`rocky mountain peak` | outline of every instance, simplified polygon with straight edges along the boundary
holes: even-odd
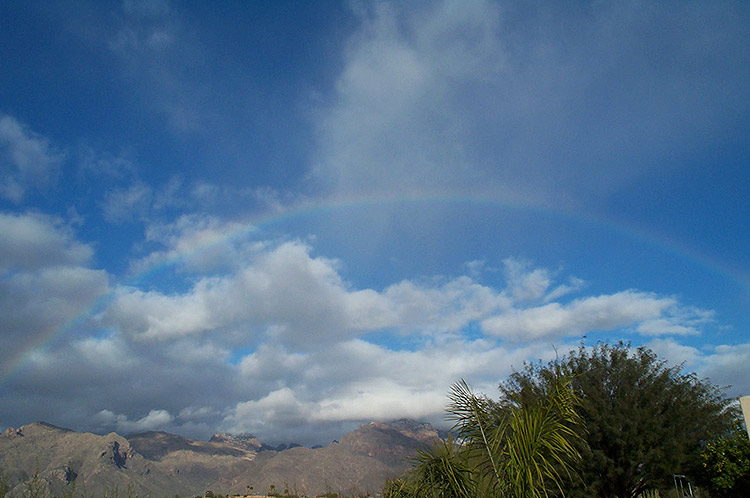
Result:
[[[416,448],[430,443],[439,439],[438,432],[429,424],[404,419],[398,421],[386,423],[380,422],[372,422],[362,425],[356,430],[346,435],[341,439],[340,444],[350,448],[357,453],[362,455],[391,458],[402,458],[409,453],[413,453]]]
[[[7,429],[0,434],[0,438],[10,439],[14,439],[20,437],[24,437],[23,431],[20,428],[18,429],[12,427],[8,427]]]
[[[410,419],[400,419],[384,424],[388,426],[410,438],[426,442],[434,441],[440,437],[439,431],[429,423],[417,421]]]
[[[126,463],[128,459],[128,453],[132,454],[132,449],[129,445],[121,447],[120,442],[116,441],[111,441],[108,445],[107,449],[101,453],[100,457],[119,468],[126,468]]]
[[[208,442],[225,444],[236,448],[248,451],[260,451],[263,445],[254,435],[247,433],[240,434],[218,433],[214,433]]]

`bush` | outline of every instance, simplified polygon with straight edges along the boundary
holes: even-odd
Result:
[[[750,487],[750,440],[745,429],[738,427],[731,435],[717,439],[708,443],[701,454],[702,471],[700,475],[700,483],[711,491],[711,497],[724,498],[745,497]]]

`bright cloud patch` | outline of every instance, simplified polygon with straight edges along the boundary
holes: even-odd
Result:
[[[253,432],[312,443],[363,420],[409,417],[441,422],[446,393],[457,379],[466,378],[478,389],[491,393],[499,380],[530,358],[552,359],[551,341],[565,349],[565,339],[614,331],[623,334],[666,337],[655,345],[677,356],[689,353],[703,371],[730,378],[743,360],[741,350],[717,348],[710,356],[681,348],[673,338],[698,333],[713,321],[713,312],[683,305],[678,299],[634,290],[586,296],[580,279],[515,259],[504,260],[500,271],[478,264],[465,265],[468,274],[403,280],[379,288],[360,288],[342,278],[342,261],[315,254],[312,244],[295,241],[255,240],[243,227],[200,216],[185,217],[172,224],[151,226],[150,241],[166,248],[148,253],[143,261],[174,261],[176,274],[187,271],[193,282],[182,292],[147,291],[134,285],[120,285],[102,311],[80,323],[83,335],[63,348],[62,354],[40,352],[30,360],[30,373],[18,387],[34,393],[40,382],[63,397],[70,388],[88,379],[89,401],[71,412],[87,411],[102,429],[126,432],[157,429],[208,432],[218,429]],[[85,267],[91,257],[91,248],[76,241],[72,231],[56,220],[37,215],[1,216],[0,222],[19,236],[0,245],[6,268],[17,268],[0,282],[0,302],[7,324],[16,323],[19,335],[60,327],[109,290],[107,273]],[[203,240],[215,240],[216,251],[211,258],[175,258]],[[487,272],[502,277],[493,284],[480,283]]]
[[[277,243],[249,240],[235,244],[236,264],[219,274],[200,278],[185,292],[172,294],[123,287],[102,315],[103,322],[125,346],[167,362],[189,362],[210,358],[233,378],[224,399],[225,407],[216,406],[212,416],[225,430],[283,434],[303,440],[307,431],[332,431],[336,426],[368,418],[418,417],[440,422],[447,390],[458,378],[469,378],[480,388],[491,392],[499,379],[531,357],[551,358],[550,341],[617,330],[632,334],[676,336],[698,333],[701,326],[711,322],[711,313],[681,305],[677,299],[631,290],[595,296],[575,296],[580,290],[580,280],[569,276],[559,283],[555,272],[511,259],[504,261],[504,284],[496,287],[478,283],[481,273],[475,266],[473,276],[437,277],[415,281],[404,280],[381,289],[356,288],[341,277],[339,261],[313,255],[313,246],[296,241]],[[81,351],[101,350],[104,357],[117,342],[82,342]],[[416,338],[410,350],[389,345],[400,337]],[[164,238],[171,244],[190,231],[184,218],[177,239]],[[184,411],[176,395],[170,413]],[[176,415],[170,426],[192,423]],[[372,332],[380,334],[377,346],[366,339]],[[231,350],[250,350],[233,360]],[[207,227],[198,218],[196,227]],[[221,410],[229,410],[219,419]]]
[[[21,214],[0,213],[0,231],[3,235],[0,239],[0,271],[11,269],[32,270],[55,265],[78,265],[88,263],[93,254],[91,247],[75,240],[72,230],[58,218],[33,213]]]
[[[485,319],[482,323],[483,329],[490,334],[516,340],[531,340],[549,336],[564,336],[581,335],[593,331],[607,331],[619,328],[629,328],[636,327],[639,332],[648,335],[677,334],[695,334],[699,332],[693,325],[706,317],[707,313],[700,310],[689,311],[679,306],[673,298],[665,298],[634,291],[627,291],[609,295],[605,295],[578,299],[566,304],[554,302],[531,308],[517,308],[503,314]]]
[[[0,314],[3,318],[0,334],[0,372],[4,372],[10,361],[19,359],[17,355],[27,351],[33,345],[45,340],[71,320],[85,311],[100,297],[106,294],[109,288],[107,272],[88,268],[93,252],[91,247],[76,240],[73,231],[59,219],[36,214],[21,214],[17,215],[0,213],[0,301]]]
[[[94,423],[107,428],[114,427],[116,432],[123,434],[131,434],[136,432],[151,431],[161,429],[171,422],[174,418],[170,413],[165,410],[151,410],[148,414],[141,418],[136,420],[130,420],[126,415],[120,414],[116,414],[108,410],[102,410],[94,416]]]

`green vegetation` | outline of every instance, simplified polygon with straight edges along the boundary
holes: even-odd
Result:
[[[711,491],[711,497],[722,498],[740,498],[746,496],[750,487],[750,440],[744,428],[738,426],[730,435],[722,437],[708,443],[701,454],[701,460],[702,468],[699,476],[701,484]]]
[[[562,477],[567,474],[578,457],[574,442],[579,436],[577,431],[578,417],[575,408],[578,402],[567,377],[560,374],[539,390],[536,397],[527,399],[517,396],[508,396],[498,402],[472,392],[468,385],[462,381],[454,386],[450,395],[449,416],[455,422],[454,429],[462,444],[458,447],[451,441],[440,443],[418,454],[414,469],[401,479],[389,482],[384,492],[384,498],[471,498],[478,498],[494,496],[539,498],[561,490]]]
[[[460,498],[492,496],[515,498],[553,496],[618,498],[655,497],[672,493],[674,474],[686,475],[694,483],[701,476],[715,498],[738,496],[736,489],[748,490],[749,458],[737,435],[725,438],[736,422],[738,413],[718,386],[681,371],[681,366],[669,367],[646,347],[634,349],[621,342],[615,345],[602,344],[574,351],[547,364],[530,364],[501,383],[499,402],[472,393],[463,381],[452,388],[448,410],[460,446],[449,441],[420,453],[411,472],[386,484],[383,498]]]

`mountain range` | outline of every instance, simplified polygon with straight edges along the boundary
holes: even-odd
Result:
[[[267,446],[251,435],[214,434],[209,441],[199,441],[163,432],[145,432],[124,437],[115,433],[100,435],[78,432],[39,422],[5,430],[0,436],[0,470],[13,496],[20,496],[33,485],[40,496],[135,496],[198,496],[211,492],[224,495],[269,494],[315,496],[330,493],[349,495],[375,495],[380,492],[386,479],[401,475],[410,465],[409,459],[419,449],[439,439],[438,431],[429,424],[410,420],[400,420],[388,423],[372,422],[364,425],[324,447],[308,448],[295,445]]]

